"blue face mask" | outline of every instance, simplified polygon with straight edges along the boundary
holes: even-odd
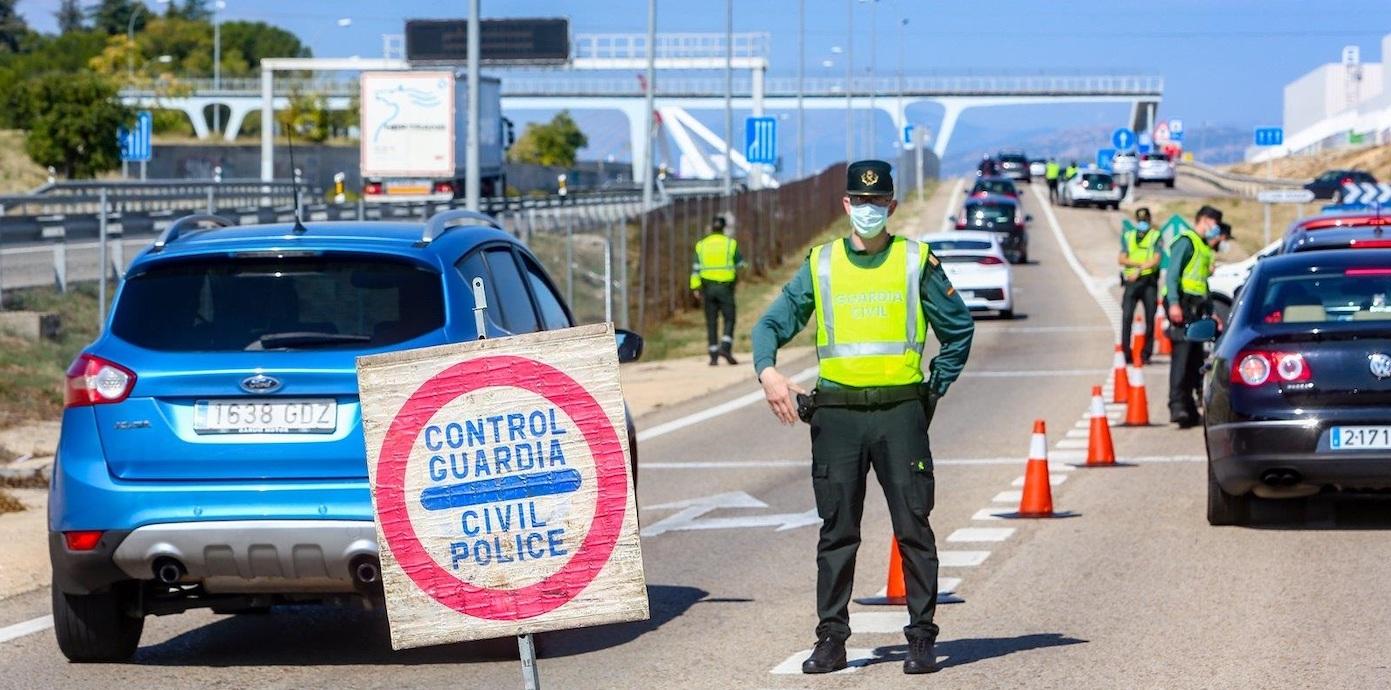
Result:
[[[1205,238],[1210,240],[1218,237],[1221,233],[1221,229],[1220,225],[1215,224],[1206,232]]]
[[[870,204],[851,205],[849,215],[856,234],[867,239],[878,236],[884,229],[889,213],[889,207]]]
[[[1147,231],[1150,227],[1150,223],[1146,221],[1141,221],[1137,224],[1137,228],[1141,231]]]

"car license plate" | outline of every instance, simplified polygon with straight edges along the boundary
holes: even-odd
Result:
[[[1378,450],[1391,449],[1391,426],[1335,426],[1330,429],[1330,449],[1335,450]]]
[[[388,195],[420,195],[429,194],[432,186],[428,180],[411,180],[387,184],[386,189]]]
[[[284,399],[259,401],[230,400],[200,400],[195,403],[193,429],[198,434],[316,433],[321,434],[333,433],[336,429],[336,401],[332,399]]]

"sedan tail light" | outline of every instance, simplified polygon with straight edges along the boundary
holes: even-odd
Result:
[[[66,372],[65,398],[65,407],[74,407],[121,402],[129,396],[137,376],[128,369],[117,364],[89,354],[81,354],[72,364]]]
[[[1257,387],[1270,383],[1292,383],[1310,381],[1313,373],[1302,355],[1297,353],[1251,350],[1239,353],[1236,358],[1237,365],[1231,371],[1231,382],[1252,387]]]
[[[85,530],[81,531],[68,531],[63,533],[67,548],[71,551],[90,551],[96,548],[100,542],[103,532],[99,530]]]
[[[364,194],[371,195],[378,195],[382,194],[383,186],[381,182],[367,182],[363,188]]]
[[[441,194],[449,193],[450,194],[454,193],[454,187],[453,183],[445,181],[447,182],[436,182],[433,186],[434,193]]]
[[[984,265],[1000,265],[1004,263],[1001,259],[993,256],[985,256],[979,258],[976,263]]]

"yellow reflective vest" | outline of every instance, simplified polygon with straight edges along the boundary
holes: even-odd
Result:
[[[696,262],[693,266],[690,281],[691,290],[699,289],[704,281],[731,283],[736,280],[736,256],[738,244],[736,240],[721,233],[712,233],[698,241],[695,246]]]
[[[817,350],[821,379],[851,387],[883,387],[915,384],[923,381],[922,354],[928,323],[921,303],[920,286],[930,252],[923,243],[895,236],[883,263],[873,268],[860,268],[850,261],[844,242],[841,238],[813,249],[810,256],[817,327]]]
[[[1136,263],[1147,263],[1155,257],[1161,236],[1160,232],[1153,228],[1143,233],[1138,228],[1125,231],[1125,242],[1127,259]],[[1158,273],[1158,265],[1144,269],[1128,266],[1123,268],[1123,275],[1127,281],[1132,281],[1141,276],[1149,276]]]

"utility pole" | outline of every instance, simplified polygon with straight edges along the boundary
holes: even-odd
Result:
[[[480,207],[480,162],[479,137],[480,97],[479,88],[480,74],[480,0],[469,0],[469,17],[467,29],[467,98],[468,118],[466,146],[465,200],[468,210],[478,211]]]
[[[871,158],[875,158],[876,147],[877,143],[876,136],[876,126],[877,116],[876,103],[877,81],[876,65],[877,47],[877,8],[878,0],[868,0],[871,6],[871,33],[869,75],[869,116],[868,139],[869,143],[866,155]]]
[[[798,66],[797,107],[797,135],[796,139],[797,157],[797,178],[802,179],[805,175],[804,160],[805,156],[804,133],[805,126],[803,101],[804,95],[805,47],[805,0],[798,0]]]
[[[220,92],[221,84],[221,71],[220,67],[221,55],[220,30],[220,10],[225,7],[225,2],[221,0],[215,0],[212,11],[212,16],[214,33],[213,60],[213,88],[215,93]],[[215,104],[213,108],[213,132],[221,132],[220,105]]]
[[[847,35],[846,58],[846,83],[844,88],[846,99],[846,151],[845,158],[847,165],[854,160],[854,136],[852,90],[853,76],[853,13],[855,0],[847,0]]]
[[[724,210],[728,211],[728,198],[732,193],[732,147],[733,127],[732,104],[732,75],[733,41],[732,35],[733,21],[733,0],[726,0],[726,51],[725,74],[725,138],[723,188],[723,193],[726,198]]]
[[[906,17],[899,22],[898,37],[897,90],[895,111],[897,115],[895,122],[899,122],[899,131],[894,135],[898,138],[900,152],[905,151],[906,142],[903,129],[907,126],[907,119],[903,104],[904,82],[904,33],[909,21]],[[899,162],[903,164],[902,155]]]

